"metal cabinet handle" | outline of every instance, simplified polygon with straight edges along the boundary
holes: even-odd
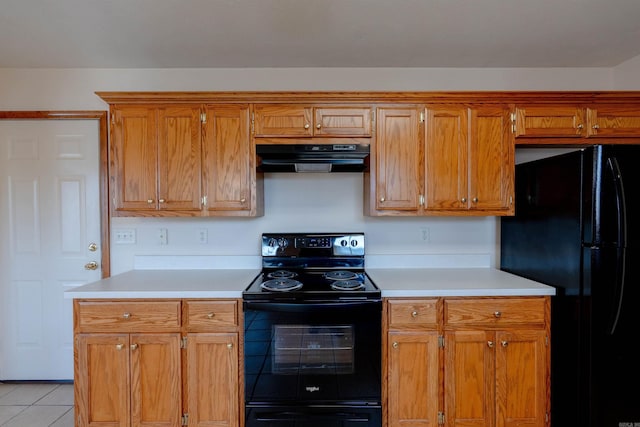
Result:
[[[130,345],[131,350],[136,350],[138,348],[138,344],[135,343]]]
[[[308,123],[304,125],[304,129],[309,129],[310,127],[310,126]]]
[[[584,126],[583,127],[583,123],[582,125],[581,123],[577,125],[577,129],[582,130]]]
[[[595,130],[597,130],[601,127],[597,124],[595,124],[591,127]]]
[[[508,346],[508,342],[506,341],[501,341],[502,348],[503,347],[507,348],[506,347]]]
[[[159,203],[165,203],[165,199],[159,199]]]
[[[467,200],[464,196],[461,200],[462,203],[466,203],[467,201]]]
[[[494,346],[494,342],[492,341],[487,341],[487,344],[489,348],[493,348]]]
[[[233,344],[232,343],[228,343],[227,346],[228,349],[232,349],[233,348]]]
[[[116,347],[117,350],[122,350],[123,346],[123,344],[117,344]]]
[[[125,319],[129,319],[131,316],[129,312],[125,312],[122,317]]]
[[[500,311],[495,311],[494,314],[495,318],[501,318],[502,314]]]
[[[147,202],[148,204],[152,204],[154,203],[154,199],[148,199]]]
[[[318,130],[321,129],[321,125],[319,122],[316,126],[316,130],[317,128]]]
[[[245,200],[247,199],[244,198],[240,199],[241,204],[242,203],[245,203],[247,201]]]
[[[413,311],[411,314],[412,317],[415,318],[417,317],[418,313],[417,311]]]
[[[477,203],[478,202],[478,198],[476,197],[475,196],[472,200],[473,203]]]
[[[385,197],[381,197],[380,200],[380,202],[385,202]]]
[[[211,312],[207,314],[207,318],[210,319],[212,319],[215,315],[215,313]]]
[[[399,345],[398,342],[393,342],[392,345],[393,348],[396,349],[400,346]]]

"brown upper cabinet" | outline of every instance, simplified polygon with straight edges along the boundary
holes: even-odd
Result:
[[[187,104],[167,105],[113,105],[112,110],[112,137],[110,143],[110,181],[113,207],[112,216],[257,216],[262,214],[261,182],[256,177],[254,151],[250,133],[249,105],[213,105]]]
[[[517,106],[515,116],[515,134],[517,138],[615,138],[640,137],[640,107],[634,104],[628,105],[614,105],[604,104],[600,105],[579,106],[575,105],[541,105]],[[584,145],[584,141],[574,141]]]
[[[372,111],[371,107],[329,106],[281,105],[254,105],[254,136],[259,137],[275,138],[298,137],[371,137],[371,119]]]
[[[513,139],[510,127],[510,110],[505,106],[482,106],[470,108],[463,105],[429,105],[425,107],[409,107],[403,106],[378,108],[377,119],[377,136],[372,155],[371,185],[364,191],[369,198],[364,210],[371,215],[513,215],[513,184],[514,154]]]

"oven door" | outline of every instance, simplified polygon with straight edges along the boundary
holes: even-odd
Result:
[[[272,408],[259,407],[247,409],[246,427],[365,427],[381,426],[381,410],[378,408],[359,408],[325,407],[304,408],[294,407],[282,407]]]
[[[278,406],[337,406],[345,407],[368,406],[379,406],[381,401],[381,319],[382,305],[379,300],[368,301],[294,303],[244,301],[245,327],[244,351],[245,371],[245,402],[247,406],[247,417],[251,407]],[[351,413],[345,412],[347,420]]]

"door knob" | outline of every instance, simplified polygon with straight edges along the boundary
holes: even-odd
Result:
[[[88,262],[90,263],[85,264],[84,268],[87,270],[96,270],[98,267],[98,263],[94,261]]]

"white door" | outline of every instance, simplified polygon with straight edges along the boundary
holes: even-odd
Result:
[[[63,297],[63,291],[101,278],[100,266],[95,270],[87,270],[84,264],[101,261],[99,185],[99,124],[97,120],[0,120],[0,380],[57,380],[73,378],[73,340],[72,301]]]

